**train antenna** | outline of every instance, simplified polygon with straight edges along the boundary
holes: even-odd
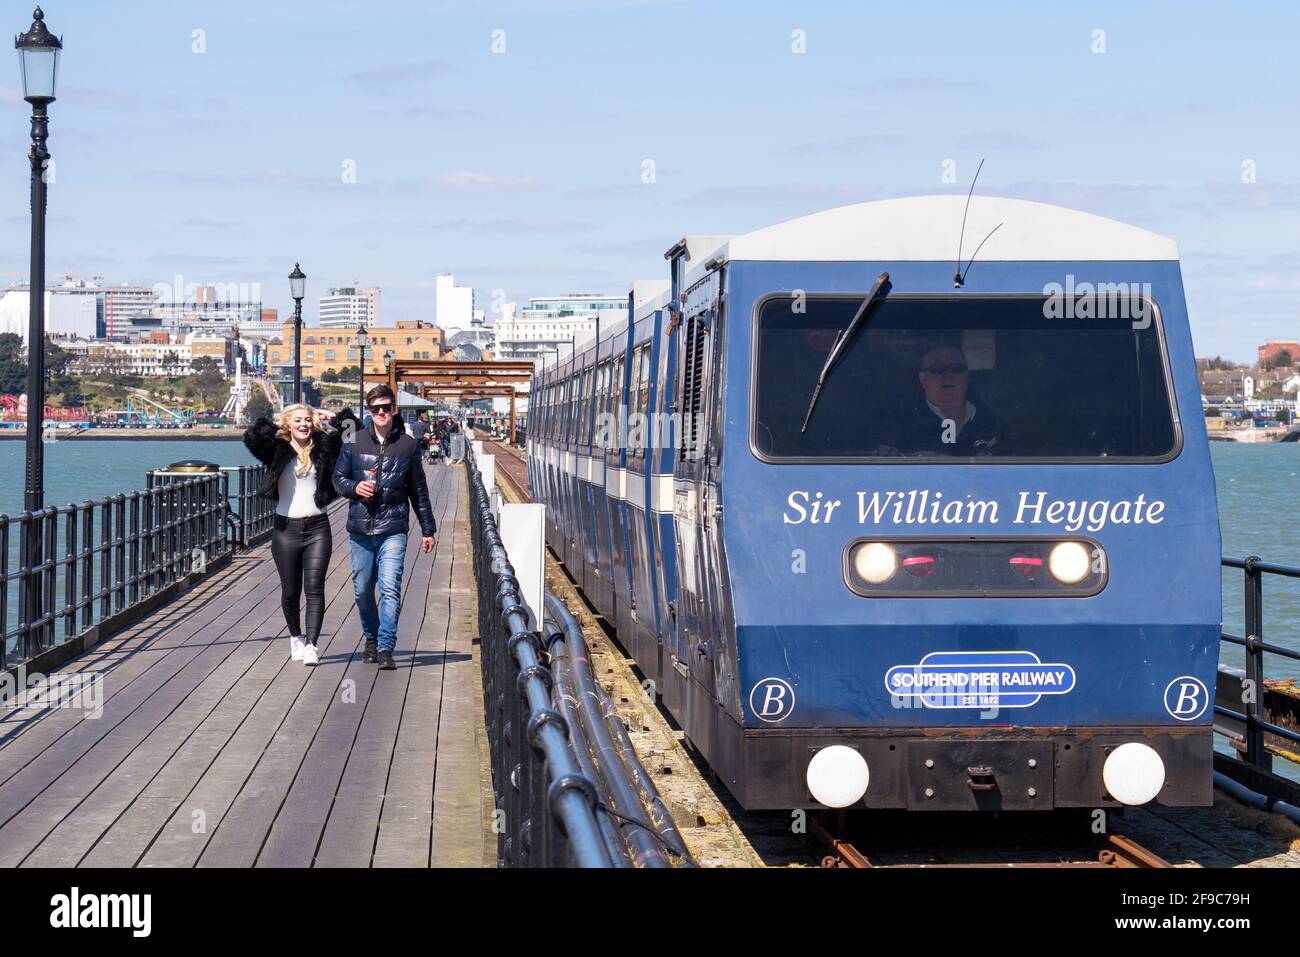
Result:
[[[968,275],[970,267],[978,253],[984,244],[1004,223],[998,223],[986,236],[977,247],[967,264],[965,274]],[[964,282],[964,276],[961,281]]]
[[[959,235],[959,242],[955,264],[954,287],[961,287],[964,281],[961,267],[962,253],[962,246],[964,239],[964,229],[971,199],[979,175],[983,165],[984,159],[982,158],[973,177],[964,209],[961,229]]]

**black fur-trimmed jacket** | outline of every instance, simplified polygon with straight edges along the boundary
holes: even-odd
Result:
[[[408,532],[411,508],[414,512],[423,536],[435,536],[436,529],[419,447],[407,430],[400,415],[396,415],[384,444],[378,441],[373,426],[356,430],[354,443],[343,445],[335,467],[334,483],[340,494],[352,500],[347,527],[350,534],[372,536]],[[376,482],[376,492],[368,499],[360,498],[356,492],[357,483],[368,479]]]
[[[252,455],[268,467],[259,490],[260,494],[278,501],[279,479],[286,465],[298,456],[289,442],[277,437],[278,426],[262,416],[244,432],[243,441]],[[333,483],[334,468],[342,445],[346,423],[351,422],[354,429],[359,429],[355,415],[347,408],[334,416],[332,424],[314,441],[309,457],[315,467],[316,485],[314,500],[317,507],[322,508],[340,496]]]

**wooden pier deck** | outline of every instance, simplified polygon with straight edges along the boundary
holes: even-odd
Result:
[[[426,466],[439,531],[438,545],[431,555],[420,554],[418,529],[409,537],[395,672],[381,672],[362,662],[360,628],[353,601],[344,502],[331,507],[334,549],[327,580],[320,666],[313,668],[291,661],[269,542],[236,556],[231,564],[134,626],[67,663],[60,671],[102,675],[102,716],[70,708],[6,710],[0,718],[0,866],[203,867],[476,866],[495,865],[495,837],[490,833],[491,791],[484,739],[464,469],[458,467]]]

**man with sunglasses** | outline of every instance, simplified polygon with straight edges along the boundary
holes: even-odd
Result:
[[[923,353],[917,377],[922,389],[924,405],[918,411],[903,447],[913,454],[989,455],[996,453],[998,427],[990,410],[983,406],[978,407],[969,397],[969,366],[962,348],[950,345],[937,345]]]
[[[351,501],[347,526],[351,541],[351,563],[355,597],[365,643],[364,661],[378,664],[381,670],[395,670],[392,653],[395,646],[410,507],[414,508],[422,534],[421,551],[429,553],[436,542],[436,529],[418,444],[406,430],[401,417],[396,414],[396,398],[389,386],[381,384],[368,391],[365,402],[372,418],[367,428],[357,433],[353,442],[344,444],[335,465],[334,487]],[[376,606],[375,587],[379,588],[379,602]]]

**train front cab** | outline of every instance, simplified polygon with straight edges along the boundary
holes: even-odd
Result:
[[[960,197],[929,197],[844,207],[735,238],[711,261],[681,268],[686,299],[678,331],[678,407],[696,413],[675,466],[674,523],[678,541],[677,646],[665,691],[688,735],[747,808],[850,807],[969,810],[1211,803],[1212,703],[1221,616],[1217,509],[1176,247],[1172,241],[1109,220],[1029,202],[975,198],[966,235],[991,236],[958,289],[944,251],[962,212]],[[805,432],[801,426],[826,359],[882,271],[890,282],[827,376]],[[1085,290],[1115,290],[1121,282],[1140,319],[1114,300],[1104,318]],[[960,385],[966,379],[961,422],[936,413]]]

